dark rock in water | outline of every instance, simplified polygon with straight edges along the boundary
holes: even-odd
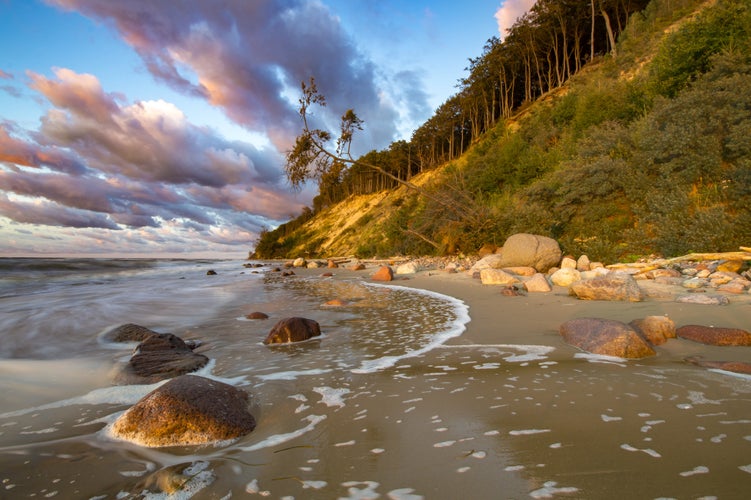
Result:
[[[578,298],[584,300],[593,300],[626,301],[637,302],[642,300],[643,295],[635,279],[629,275],[622,273],[608,273],[610,274],[591,279],[578,281],[572,284],[570,288],[570,294],[574,295]]]
[[[668,339],[676,337],[676,328],[674,322],[669,318],[665,316],[648,316],[644,318],[631,321],[629,325],[644,336],[652,345],[660,345],[665,343]]]
[[[140,342],[154,335],[158,335],[160,334],[146,327],[131,323],[121,325],[110,330],[103,335],[103,338],[112,342]]]
[[[285,271],[280,274],[284,277],[293,276],[296,274],[292,271]]]
[[[320,336],[321,333],[319,324],[315,321],[310,319],[299,317],[293,317],[289,318],[285,318],[276,323],[265,339],[263,344],[283,344],[307,340],[313,337]]]
[[[118,383],[152,383],[196,371],[208,363],[208,357],[195,353],[188,344],[178,337],[172,334],[156,334],[141,342],[122,373],[117,378]]]
[[[740,329],[730,328],[720,328],[697,325],[686,325],[677,329],[676,333],[678,337],[709,345],[720,346],[751,346],[751,332]]]
[[[197,376],[186,375],[171,380],[148,394],[116,420],[112,428],[114,436],[143,446],[154,447],[197,445],[221,442],[238,438],[252,431],[257,423],[248,409],[248,394],[244,391],[227,384]]]
[[[246,319],[268,319],[268,315],[262,312],[256,312],[258,311],[245,315]]]
[[[751,375],[751,363],[736,361],[719,361],[705,360],[700,356],[693,356],[685,359],[685,361],[702,367],[723,370],[738,373]]]
[[[560,333],[565,342],[590,353],[627,358],[640,358],[653,355],[656,353],[643,337],[627,324],[618,321],[594,318],[580,318],[567,321],[560,326]]]
[[[211,270],[208,270],[206,274],[209,275],[217,275],[216,270],[215,272],[212,268]]]

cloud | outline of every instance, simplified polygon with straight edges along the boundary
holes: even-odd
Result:
[[[498,24],[498,28],[501,40],[505,37],[508,29],[512,27],[516,20],[525,14],[534,5],[536,0],[502,0],[501,5],[497,10],[495,14]]]
[[[123,39],[137,51],[154,77],[189,95],[202,97],[213,105],[221,107],[229,118],[241,125],[267,134],[278,149],[285,150],[291,145],[300,127],[296,100],[289,97],[298,93],[300,83],[315,76],[320,91],[327,96],[329,107],[320,113],[324,122],[337,124],[339,115],[356,104],[358,115],[367,122],[363,142],[369,141],[371,148],[385,147],[395,138],[399,116],[395,109],[385,107],[386,101],[379,98],[378,79],[374,66],[356,47],[335,16],[321,2],[301,0],[230,0],[222,2],[184,2],[176,0],[112,2],[97,0],[52,0],[51,3],[109,23],[115,27]]]
[[[6,196],[0,193],[0,213],[18,222],[36,224],[77,228],[97,228],[115,230],[121,229],[107,215],[98,213],[70,208],[45,200],[37,200],[28,202],[12,201]]]

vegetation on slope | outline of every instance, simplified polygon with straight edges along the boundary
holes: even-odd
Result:
[[[560,87],[552,87],[531,106],[523,102],[514,107],[515,115],[499,116],[463,156],[443,164],[424,185],[434,196],[419,196],[402,188],[377,205],[389,210],[363,212],[354,232],[362,235],[357,242],[337,246],[323,233],[309,229],[316,219],[336,220],[336,210],[320,199],[334,200],[325,183],[313,211],[262,236],[255,251],[258,257],[285,257],[301,253],[346,253],[350,249],[361,256],[408,254],[474,253],[485,242],[500,244],[514,232],[533,232],[555,237],[568,253],[585,253],[599,260],[621,260],[629,256],[651,254],[674,255],[706,249],[721,251],[748,245],[751,233],[751,8],[745,0],[654,0],[642,11],[632,15],[609,55],[592,61]],[[450,212],[433,200],[449,198],[470,207],[475,217]],[[405,145],[397,142],[391,148],[403,155]],[[547,5],[570,4],[562,0],[537,3]]]

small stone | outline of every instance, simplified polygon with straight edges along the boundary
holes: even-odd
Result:
[[[565,257],[561,260],[560,267],[562,269],[576,269],[577,267],[577,261],[570,257]]]
[[[580,271],[589,271],[591,268],[591,264],[589,259],[587,255],[581,255],[577,261],[576,265],[576,269]]]
[[[258,320],[267,319],[270,317],[265,313],[255,311],[257,312],[253,312],[246,315],[246,319],[254,319]]]
[[[349,303],[341,299],[333,299],[324,303],[323,306],[330,307],[340,307],[347,306],[348,304]]]
[[[537,273],[529,279],[524,282],[524,286],[527,291],[533,293],[543,293],[552,291],[552,288],[546,277],[541,273]]]
[[[206,275],[217,275],[216,271],[212,269],[211,269],[207,271]]]
[[[688,289],[696,289],[701,288],[707,286],[708,282],[704,279],[699,277],[694,277],[683,281],[682,286]]]

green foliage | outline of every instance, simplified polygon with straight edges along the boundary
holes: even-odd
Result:
[[[719,0],[715,6],[704,10],[692,21],[686,23],[669,36],[656,55],[651,68],[651,86],[656,94],[672,98],[687,85],[710,68],[712,55],[746,42],[751,29],[751,7],[747,2],[735,0]]]

